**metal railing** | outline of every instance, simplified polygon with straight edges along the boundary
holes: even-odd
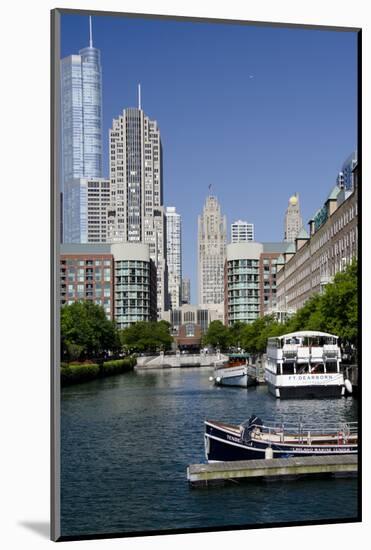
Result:
[[[358,433],[358,421],[347,422],[343,421],[317,424],[306,423],[299,419],[297,422],[290,421],[288,422],[284,420],[280,421],[269,421],[262,424],[256,420],[251,423],[249,419],[240,425],[243,429],[252,429],[257,428],[266,433],[279,435],[284,433],[284,436],[295,435],[301,435],[305,436],[309,433],[312,437],[322,435],[340,435],[347,439],[351,436],[356,436]]]

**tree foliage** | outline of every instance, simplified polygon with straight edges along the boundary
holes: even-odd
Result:
[[[220,320],[216,320],[211,322],[206,333],[203,338],[203,344],[207,345],[224,350],[230,345],[230,332],[232,330],[227,328]]]
[[[319,308],[324,329],[337,335],[345,342],[357,345],[358,327],[358,278],[357,263],[353,262],[346,271],[336,274],[334,280],[333,284],[327,286],[320,303]]]
[[[171,324],[163,320],[158,322],[148,322],[142,321],[134,324],[127,328],[120,331],[120,339],[122,346],[128,351],[133,352],[149,352],[164,351],[170,349],[173,339],[170,333]]]
[[[257,319],[251,324],[245,326],[242,343],[244,349],[252,353],[262,353],[265,351],[268,337],[278,335],[282,333],[282,326],[275,320],[273,316],[269,315]]]
[[[61,334],[62,356],[70,360],[74,360],[83,358],[98,357],[109,351],[115,352],[119,349],[120,345],[118,334],[115,324],[106,317],[103,307],[97,305],[90,301],[81,301],[68,305],[64,305],[61,310]]]
[[[238,321],[232,325],[229,329],[229,345],[238,348],[243,347],[243,336],[246,325],[246,324],[239,321]]]

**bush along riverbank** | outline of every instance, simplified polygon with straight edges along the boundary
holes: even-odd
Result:
[[[63,386],[90,381],[91,380],[124,373],[133,370],[136,363],[136,356],[131,356],[123,359],[107,361],[106,362],[98,363],[87,362],[81,363],[74,362],[70,363],[61,363],[61,385]]]

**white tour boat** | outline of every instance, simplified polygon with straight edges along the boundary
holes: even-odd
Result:
[[[265,368],[265,378],[270,391],[276,398],[297,397],[339,397],[345,394],[345,384],[350,382],[344,380],[343,374],[340,370],[341,354],[337,336],[319,331],[300,331],[268,339],[266,363]]]

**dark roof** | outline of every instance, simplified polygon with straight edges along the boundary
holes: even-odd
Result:
[[[60,245],[60,254],[66,254],[64,255],[75,254],[112,254],[111,247],[109,243],[64,243]]]

